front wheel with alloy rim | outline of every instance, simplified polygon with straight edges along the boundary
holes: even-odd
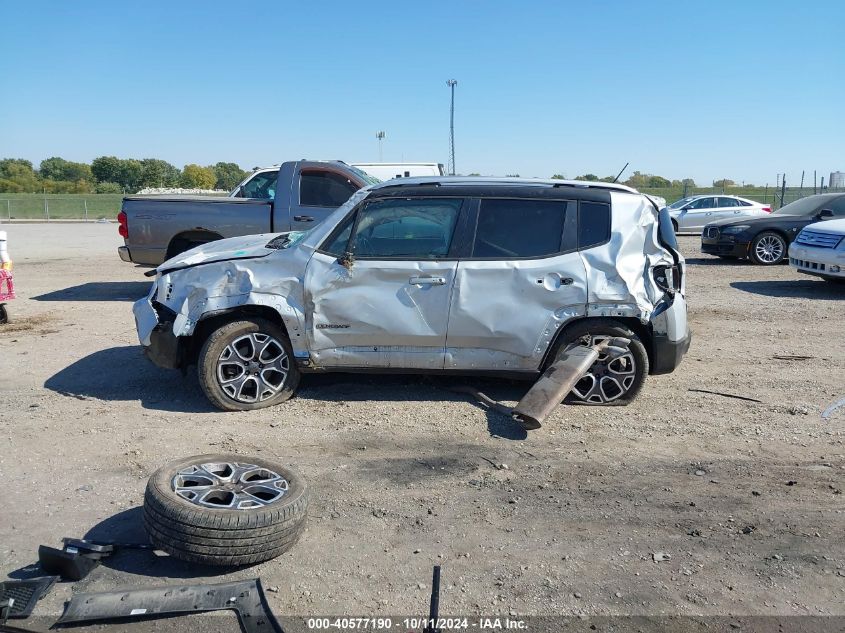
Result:
[[[755,263],[761,265],[773,265],[781,263],[785,258],[787,251],[787,247],[785,239],[778,233],[770,231],[765,231],[756,236],[752,241],[749,250],[749,258]]]
[[[200,352],[198,362],[198,372],[200,384],[208,399],[220,409],[233,411],[258,409],[281,403],[292,396],[299,382],[300,376],[287,335],[279,326],[265,319],[251,318],[228,323],[215,330],[205,342]]]
[[[562,341],[555,356],[556,361],[566,349],[574,345],[585,345],[590,346],[607,339],[617,337],[629,338],[631,342],[627,353],[620,357],[612,359],[606,354],[600,355],[592,367],[577,383],[564,402],[568,404],[577,404],[615,406],[624,406],[633,401],[641,390],[649,370],[649,359],[644,345],[634,332],[619,322],[611,320],[597,320],[577,323],[567,329],[562,335]]]

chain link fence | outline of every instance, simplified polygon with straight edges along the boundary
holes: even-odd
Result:
[[[123,194],[0,194],[0,223],[19,221],[54,221],[69,220],[96,221],[103,220],[114,221],[121,207]],[[712,187],[641,188],[640,192],[663,197],[668,205],[683,197],[706,194],[721,194],[734,195],[771,205],[774,210],[786,204],[815,193],[845,193],[845,188],[832,189],[828,188],[818,189],[811,187],[788,187],[784,190],[773,187]]]
[[[43,221],[72,220],[98,221],[103,219],[114,220],[121,207],[123,195],[119,194],[9,194],[0,193],[0,222],[12,222],[18,220],[39,220]]]
[[[796,200],[818,193],[845,193],[845,188],[832,189],[827,187],[823,189],[810,187],[787,187],[783,190],[779,187],[737,187],[681,187],[659,188],[639,188],[641,192],[665,198],[667,203],[670,204],[682,198],[697,195],[732,195],[752,200],[761,203],[771,205],[773,210],[777,209]]]

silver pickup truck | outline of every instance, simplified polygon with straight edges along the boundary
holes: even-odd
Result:
[[[125,196],[119,216],[119,232],[125,243],[117,252],[123,261],[155,266],[196,246],[220,239],[253,234],[309,229],[323,220],[360,188],[379,181],[364,172],[341,161],[301,161],[284,162],[278,168],[266,169],[254,173],[237,186],[229,196],[187,196],[181,195]]]

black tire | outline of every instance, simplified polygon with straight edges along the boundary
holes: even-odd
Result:
[[[262,458],[223,454],[211,454],[192,457],[172,462],[158,469],[150,478],[145,492],[143,514],[144,525],[153,545],[174,557],[188,562],[219,566],[240,566],[254,564],[277,557],[292,547],[303,531],[307,515],[308,493],[305,481],[297,472],[289,467]],[[266,505],[239,509],[219,508],[195,503],[179,495],[174,489],[174,480],[180,472],[200,464],[213,464],[252,465],[278,475],[287,483],[287,490],[276,500]]]
[[[265,319],[257,318],[250,318],[227,323],[211,333],[203,345],[199,354],[197,366],[200,385],[208,399],[218,408],[229,411],[253,410],[275,405],[288,400],[294,393],[299,383],[300,376],[288,337],[281,327]],[[281,346],[286,358],[279,368],[275,369],[259,365],[254,367],[241,359],[236,362],[227,364],[226,369],[242,364],[244,375],[255,369],[254,378],[247,377],[242,389],[236,393],[226,392],[232,389],[234,385],[223,385],[218,378],[218,362],[225,363],[223,355],[229,345],[250,335],[265,336],[270,337]],[[264,379],[275,380],[283,375],[279,385],[267,384],[267,388],[277,388],[274,394],[265,397],[265,393],[257,393],[264,385]],[[255,401],[248,401],[252,395],[253,383],[257,396]],[[264,372],[270,372],[269,378]]]
[[[624,406],[630,404],[641,391],[649,371],[649,361],[647,352],[642,342],[636,334],[622,323],[609,319],[590,319],[575,323],[564,331],[553,358],[557,359],[567,346],[580,340],[585,342],[600,338],[623,337],[632,340],[629,348],[630,356],[625,356],[608,364],[601,356],[589,371],[594,378],[584,377],[563,401],[568,404],[579,404],[595,406]],[[611,371],[611,376],[622,389],[618,390],[612,387],[613,383],[604,380],[604,375],[611,367],[618,369],[630,362],[634,366],[625,368],[632,370],[631,374],[622,378],[622,385]],[[596,379],[606,385],[598,387],[598,393],[593,393]],[[593,398],[597,395],[601,400]]]
[[[788,246],[783,236],[776,232],[772,231],[764,231],[754,237],[749,247],[749,252],[748,256],[751,261],[759,265],[775,265],[780,264],[786,259],[787,255]],[[765,254],[763,246],[765,243],[778,244],[775,248],[780,253],[776,257],[774,251],[771,257]]]

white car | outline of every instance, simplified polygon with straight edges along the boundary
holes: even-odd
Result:
[[[671,204],[667,208],[676,232],[701,233],[704,226],[717,220],[734,219],[741,219],[747,217],[759,217],[771,213],[771,206],[735,196],[725,195],[707,194],[683,198]]]
[[[845,279],[845,219],[840,219],[813,223],[802,229],[789,248],[789,263],[799,272],[818,276],[829,281],[841,280]]]

